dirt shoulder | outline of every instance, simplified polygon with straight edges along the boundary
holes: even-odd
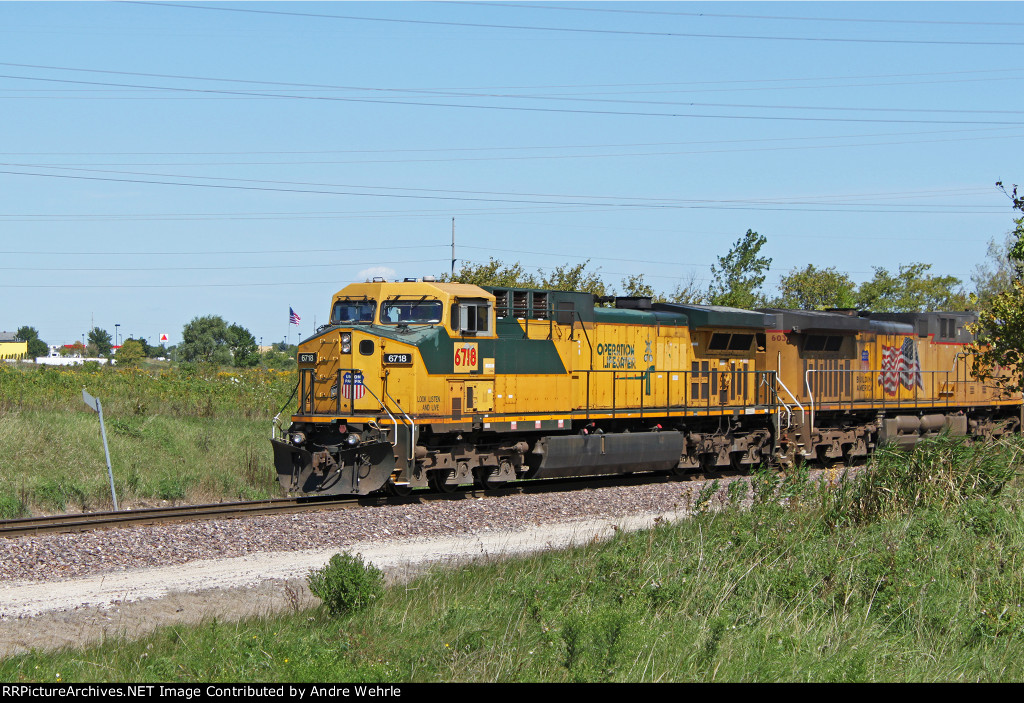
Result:
[[[35,649],[51,649],[97,641],[113,636],[139,637],[161,626],[179,623],[194,624],[210,619],[233,620],[312,607],[318,602],[307,589],[305,579],[310,569],[322,567],[338,549],[310,550],[260,553],[217,560],[192,561],[185,565],[125,570],[85,577],[42,582],[12,581],[0,582],[0,658]],[[406,581],[433,565],[455,565],[478,559],[499,558],[609,538],[617,530],[647,529],[661,519],[677,519],[682,513],[674,512],[636,517],[568,522],[508,531],[486,531],[468,536],[393,540],[346,546],[383,570],[390,582]]]

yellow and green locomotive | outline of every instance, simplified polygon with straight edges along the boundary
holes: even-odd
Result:
[[[683,473],[696,469],[858,456],[882,439],[910,440],[949,426],[954,432],[991,433],[1020,420],[1021,400],[986,387],[968,377],[961,316],[936,317],[944,331],[957,331],[947,342],[921,333],[916,321],[851,315],[655,303],[644,297],[596,301],[591,293],[477,286],[425,280],[377,281],[346,286],[333,297],[329,323],[298,346],[298,408],[288,429],[272,440],[279,479],[286,492],[327,495],[366,494],[383,489],[398,493],[426,485],[445,492],[471,482],[493,487],[518,478],[626,473],[644,470]],[[910,391],[899,384],[914,373]],[[918,370],[906,366],[912,354]]]

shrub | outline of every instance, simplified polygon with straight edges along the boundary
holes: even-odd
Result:
[[[325,567],[310,572],[308,582],[311,592],[320,598],[331,616],[335,617],[367,607],[383,595],[383,573],[371,564],[364,562],[360,554],[353,555],[345,552],[333,556]]]

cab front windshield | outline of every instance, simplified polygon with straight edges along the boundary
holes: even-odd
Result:
[[[443,307],[441,301],[435,300],[420,299],[418,300],[396,300],[383,303],[381,310],[381,324],[435,324],[441,322]]]
[[[331,324],[372,324],[376,307],[376,301],[367,299],[353,300],[343,299],[335,302],[331,315]]]

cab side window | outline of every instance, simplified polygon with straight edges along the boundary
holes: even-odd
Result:
[[[487,301],[460,301],[452,305],[451,314],[451,324],[453,330],[465,335],[490,334],[490,317],[491,307]]]

